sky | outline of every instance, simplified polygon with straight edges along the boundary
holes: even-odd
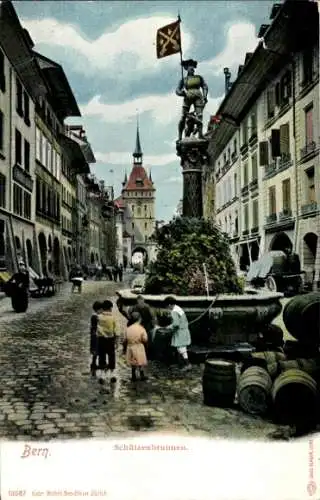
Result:
[[[253,51],[258,43],[257,34],[261,24],[268,24],[271,7],[274,2],[270,0],[247,1],[241,0],[181,1],[114,1],[40,0],[13,2],[23,26],[29,30],[37,51],[61,64],[67,76],[83,116],[68,122],[83,124],[97,161],[90,170],[108,185],[114,185],[116,195],[120,194],[125,172],[130,173],[132,166],[132,155],[135,144],[137,116],[139,116],[140,135],[146,171],[151,171],[156,189],[156,220],[171,220],[182,194],[182,178],[180,162],[176,155],[175,145],[182,100],[174,94],[181,75],[179,54],[157,60],[155,42],[157,29],[176,20],[179,10],[181,19],[183,59],[193,58],[198,61],[197,72],[203,76],[209,87],[208,103],[204,112],[205,130],[210,115],[214,115],[224,96],[224,67],[229,67],[232,74],[231,81],[236,74],[239,64],[243,63],[246,52]]]

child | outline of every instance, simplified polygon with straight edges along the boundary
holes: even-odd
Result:
[[[98,370],[105,371],[110,370],[111,374],[111,381],[112,383],[116,382],[116,378],[114,374],[116,363],[116,354],[117,340],[118,336],[116,322],[112,312],[113,304],[111,301],[107,300],[102,303],[101,308],[102,309],[98,317],[97,333],[98,343],[98,356],[99,360],[98,365]],[[103,379],[100,375],[99,383],[103,384]],[[106,356],[108,356],[108,365],[106,361]]]
[[[145,346],[148,340],[148,336],[146,330],[141,324],[141,317],[139,313],[133,312],[131,316],[132,323],[127,329],[126,336],[125,340],[127,344],[126,355],[127,359],[127,363],[131,366],[132,372],[132,376],[131,378],[132,382],[136,382],[136,370],[138,367],[140,374],[140,380],[148,380],[144,373],[143,367],[147,365],[147,360]]]
[[[96,362],[97,360],[97,332],[98,318],[98,314],[102,311],[102,307],[101,303],[96,301],[93,305],[92,308],[94,312],[93,313],[91,317],[90,324],[90,353],[92,356],[92,360],[90,370],[91,368],[91,374],[94,376],[96,372],[97,368]]]

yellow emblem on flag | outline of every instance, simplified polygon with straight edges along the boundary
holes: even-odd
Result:
[[[175,22],[158,29],[156,39],[157,55],[157,59],[173,55],[181,51],[181,41],[180,24],[179,20]]]

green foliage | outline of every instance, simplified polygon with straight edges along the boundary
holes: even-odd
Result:
[[[157,294],[196,295],[206,295],[206,285],[204,275],[203,264],[205,264],[209,282],[210,282],[210,294],[235,293],[242,293],[243,287],[237,276],[235,266],[230,253],[228,238],[210,221],[202,219],[192,219],[179,217],[157,230],[154,237],[159,249],[156,262],[150,264],[145,286],[146,293]]]

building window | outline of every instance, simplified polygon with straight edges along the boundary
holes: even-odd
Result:
[[[239,229],[239,224],[238,211],[236,211],[235,214],[235,224],[234,222],[235,228],[235,235],[238,235]]]
[[[233,146],[233,152],[236,156],[237,152],[237,139],[234,139]]]
[[[258,165],[257,154],[256,154],[251,157],[252,166],[252,180],[257,180],[258,178]]]
[[[146,222],[145,225],[145,230],[147,230],[147,226],[148,227]]]
[[[256,110],[252,113],[251,118],[251,125],[250,136],[256,136],[257,134],[257,112]]]
[[[244,224],[244,230],[248,230],[249,228],[249,208],[248,204],[245,204],[244,206],[244,210],[243,215],[244,213],[244,220],[243,218]]]
[[[281,157],[284,159],[289,159],[290,157],[290,146],[289,123],[287,123],[280,126],[280,149]]]
[[[144,209],[146,213],[147,210],[147,205],[144,205]]]
[[[41,162],[46,168],[47,164],[47,148],[46,141],[47,143],[46,137],[42,134],[41,133],[42,153]]]
[[[248,163],[246,162],[243,167],[243,185],[244,187],[247,186],[249,181],[248,176]]]
[[[134,231],[134,223],[132,221],[132,228]]]
[[[42,156],[41,139],[41,132],[39,128],[37,126],[36,129],[36,158],[40,163],[41,161]]]
[[[0,207],[2,208],[6,208],[6,177],[2,174],[0,172]]]
[[[302,57],[303,80],[302,84],[305,85],[312,82],[313,78],[313,48],[308,48],[303,52]]]
[[[13,188],[13,209],[14,213],[20,216],[24,215],[23,214],[23,192],[21,187],[14,183]]]
[[[275,110],[275,91],[274,87],[270,88],[269,88],[267,92],[267,110],[268,118],[272,118],[274,116]]]
[[[282,189],[283,207],[283,211],[289,211],[291,208],[291,182],[289,178],[282,182]]]
[[[51,145],[48,140],[47,143],[47,168],[51,173],[52,171],[52,149]]]
[[[313,141],[313,105],[310,105],[305,111],[305,139],[306,145],[310,145]]]
[[[30,126],[30,114],[29,99],[28,95],[25,91],[23,95],[24,105],[24,121],[27,126]]]
[[[27,192],[24,192],[24,216],[25,218],[30,220],[31,218],[31,194]]]
[[[137,210],[137,215],[140,216],[141,216],[141,207],[138,207]]]
[[[56,176],[57,180],[60,180],[61,170],[61,157],[59,153],[57,153],[56,156],[57,161]],[[85,201],[85,197],[84,195],[84,199]]]
[[[248,141],[248,124],[246,119],[242,125],[242,145],[246,145]]]
[[[30,171],[30,145],[28,141],[24,140],[24,167],[25,171],[29,173]]]
[[[275,186],[271,186],[269,189],[269,215],[273,215],[276,214],[276,188]]]
[[[238,194],[238,180],[236,172],[234,175],[234,195],[237,196]]]
[[[41,187],[41,183],[39,179],[37,177],[36,182],[36,211],[41,211],[42,204],[41,201],[41,194],[42,196]]]
[[[2,92],[3,94],[5,91],[5,58],[3,53],[0,48],[0,89]]]
[[[0,109],[0,151],[4,149],[4,115]],[[0,53],[1,55],[1,50]]]
[[[253,201],[252,206],[252,228],[258,228],[259,226],[259,203],[257,199]]]
[[[22,117],[23,117],[23,88],[21,83],[17,77],[16,82],[16,110],[19,116]]]
[[[22,166],[22,137],[20,132],[16,129],[15,130],[15,163],[19,165],[20,166]]]
[[[306,177],[307,199],[307,203],[312,203],[316,201],[315,190],[315,176],[314,167],[309,168],[311,169],[306,170]]]

